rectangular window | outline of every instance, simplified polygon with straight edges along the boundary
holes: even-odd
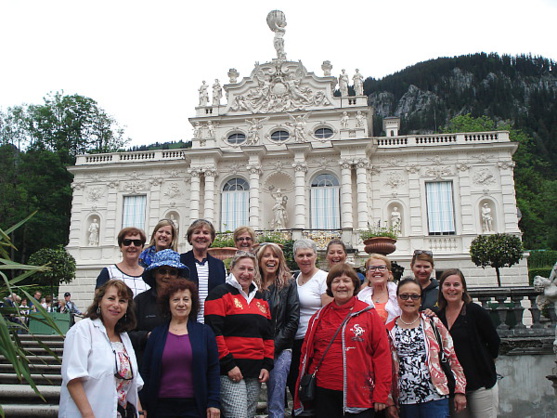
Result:
[[[453,191],[453,186],[452,182],[429,182],[425,184],[426,190],[426,198],[429,235],[453,235],[456,233],[455,229]]]
[[[221,207],[221,231],[233,230],[240,226],[249,225],[249,191],[233,190],[235,191],[226,191],[222,193]]]
[[[123,201],[123,216],[122,227],[136,227],[145,230],[146,204],[147,200],[145,195],[137,195],[135,196],[124,196]]]
[[[340,228],[340,209],[339,205],[340,197],[340,187],[311,187],[311,229],[336,229]]]

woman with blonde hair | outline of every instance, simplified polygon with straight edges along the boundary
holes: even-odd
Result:
[[[386,256],[379,254],[371,254],[365,263],[366,271],[366,281],[364,286],[357,295],[358,298],[376,309],[376,311],[385,324],[400,315],[401,311],[397,301],[396,291],[397,285],[393,282],[392,267],[391,261]]]
[[[253,250],[256,243],[255,231],[251,227],[247,226],[241,226],[236,228],[233,233],[233,237],[235,245],[238,250],[251,251]]]
[[[139,264],[145,268],[151,264],[154,254],[162,250],[169,249],[177,252],[178,242],[177,230],[173,220],[169,219],[161,219],[154,228],[148,247],[143,250],[139,257]]]
[[[292,348],[296,331],[298,327],[300,312],[300,307],[296,285],[287,264],[283,251],[276,243],[263,243],[258,249],[256,255],[261,277],[258,284],[265,300],[269,303],[273,325],[274,337],[274,367],[267,382],[268,396],[268,412],[270,418],[277,417],[283,418],[285,410],[285,397],[286,381],[292,361]]]

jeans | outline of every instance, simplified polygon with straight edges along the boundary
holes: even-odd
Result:
[[[292,359],[292,351],[288,349],[285,349],[275,358],[274,367],[270,373],[270,377],[267,383],[268,403],[268,418],[284,418],[285,414],[285,404],[286,384],[286,380],[289,372]]]
[[[439,400],[426,402],[419,404],[400,404],[400,418],[445,418],[449,417],[449,398],[445,398]]]

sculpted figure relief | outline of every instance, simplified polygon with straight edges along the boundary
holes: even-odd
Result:
[[[492,224],[493,218],[491,214],[491,209],[488,204],[489,203],[485,203],[482,205],[481,212],[482,220],[483,232],[491,232],[493,231]]]
[[[349,78],[345,71],[345,69],[340,70],[342,71],[339,77],[338,84],[339,82],[339,87],[341,94],[342,98],[348,96],[348,86]]]
[[[89,246],[98,246],[99,242],[99,232],[100,226],[97,218],[93,218],[93,220],[88,229],[89,235],[88,242],[89,240]]]
[[[275,230],[282,229],[286,228],[287,220],[287,213],[286,209],[288,197],[283,194],[279,187],[277,190],[272,184],[269,188],[271,195],[275,201],[275,203],[272,209],[274,217],[271,223],[271,228]]]
[[[398,208],[399,207],[395,206],[391,214],[391,227],[395,233],[400,234],[401,232],[402,221],[400,211],[399,213]]]
[[[212,102],[213,106],[217,106],[220,105],[220,101],[223,95],[221,86],[218,79],[215,79],[215,82],[212,87],[212,94],[213,94],[212,98]]]
[[[248,125],[248,132],[246,140],[246,145],[257,145],[260,141],[259,131],[263,126],[263,122],[269,120],[269,116],[268,118],[256,119],[258,118],[248,119],[245,120]]]
[[[199,106],[207,106],[209,101],[208,85],[207,85],[205,81],[203,81],[202,84],[198,90],[199,94]]]
[[[360,127],[361,128],[365,127],[365,124],[366,118],[361,111],[358,111],[356,115],[356,127]]]
[[[343,129],[347,129],[348,127],[348,123],[350,118],[349,117],[347,112],[345,111],[344,110],[343,115],[340,120],[341,126]]]
[[[280,60],[286,60],[286,54],[284,48],[284,42],[285,28],[287,24],[285,16],[283,12],[278,10],[273,10],[268,14],[267,19],[267,23],[269,27],[275,34],[273,43],[277,53],[277,58]]]
[[[293,135],[295,142],[304,142],[305,138],[305,134],[304,130],[309,116],[309,113],[305,115],[300,115],[295,117],[289,114],[291,121],[286,123],[289,126],[293,128]]]
[[[363,91],[364,86],[363,83],[363,77],[359,72],[359,68],[354,71],[356,72],[354,76],[353,77],[353,83],[355,94],[356,96],[360,96],[364,94]]]

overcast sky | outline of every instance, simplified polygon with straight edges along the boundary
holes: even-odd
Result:
[[[274,59],[273,34],[265,23],[268,11],[281,9],[286,15],[285,51],[289,60],[301,60],[308,70],[322,76],[321,63],[330,59],[335,76],[345,67],[351,79],[356,67],[366,77],[381,78],[419,62],[444,56],[454,56],[479,52],[516,54],[527,53],[557,59],[555,28],[557,20],[557,0],[473,0],[455,2],[444,0],[366,0],[338,1],[288,0],[272,1],[258,0],[214,1],[174,0],[143,1],[112,0],[108,1],[0,0],[0,38],[2,42],[2,63],[0,67],[0,108],[23,104],[39,104],[48,92],[62,90],[67,94],[78,94],[92,98],[121,124],[134,145],[191,139],[192,131],[187,119],[195,114],[199,87],[204,79],[210,85],[218,78],[223,85],[228,82],[227,71],[234,66],[242,77],[250,74],[256,61],[263,63]]]

